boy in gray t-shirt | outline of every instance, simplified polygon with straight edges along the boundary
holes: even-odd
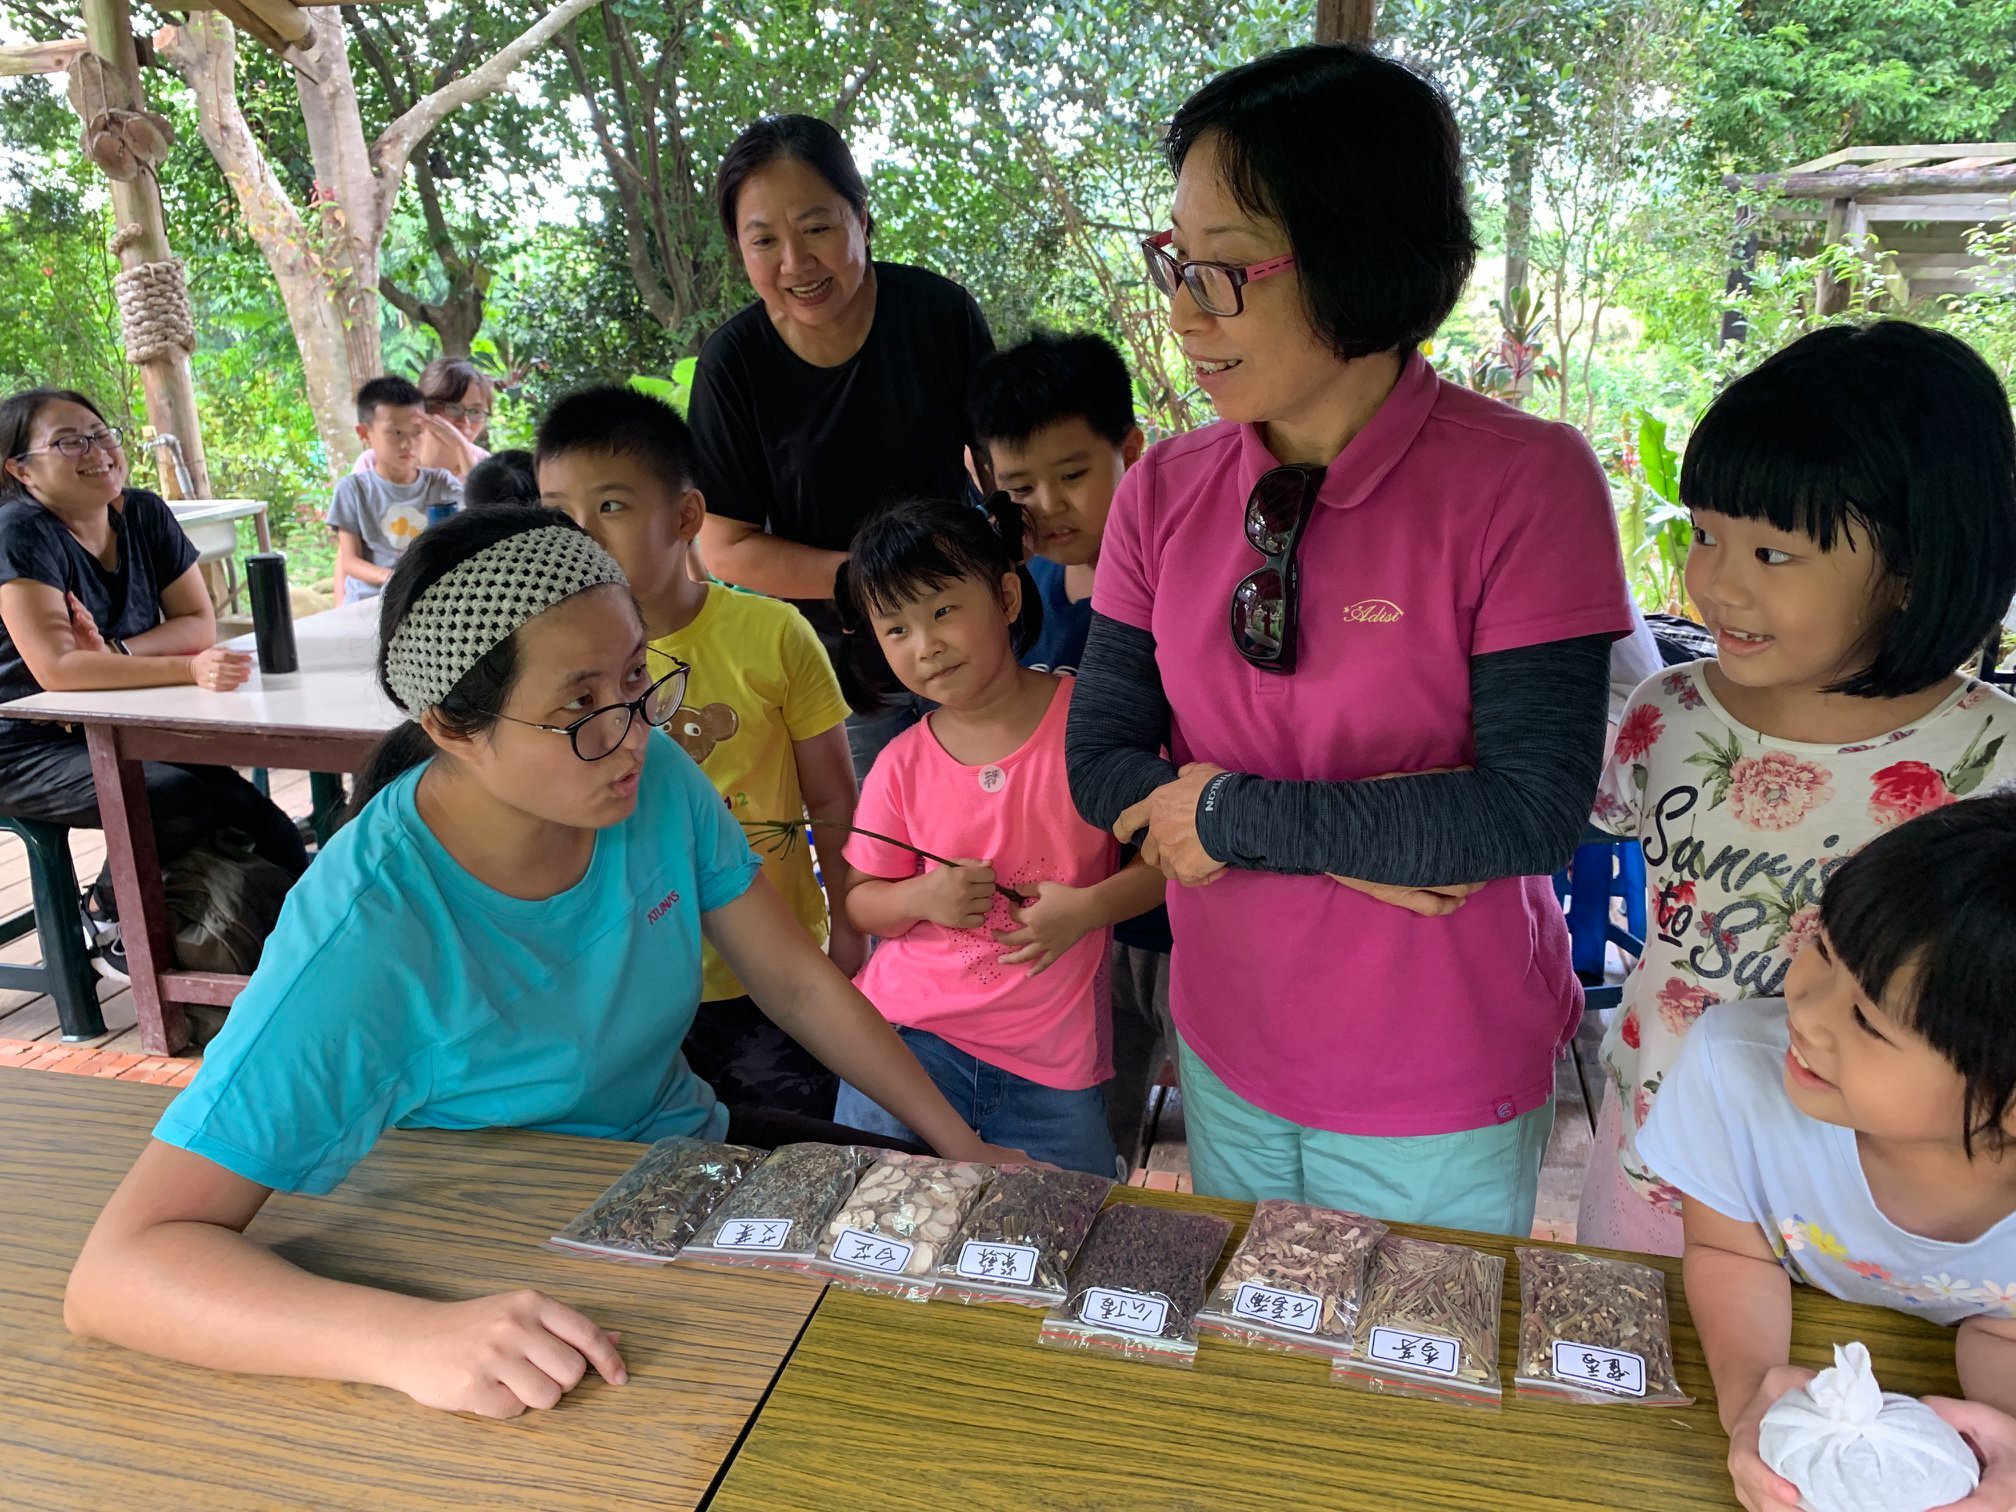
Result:
[[[376,470],[348,474],[338,483],[328,518],[337,536],[337,573],[344,581],[344,603],[377,596],[406,546],[426,527],[428,507],[440,503],[460,503],[460,482],[445,470],[418,466],[416,458],[425,423],[424,401],[419,389],[405,379],[383,376],[368,383],[358,392],[358,435],[375,452]]]

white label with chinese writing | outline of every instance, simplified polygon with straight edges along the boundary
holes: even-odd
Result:
[[[967,1241],[961,1248],[956,1270],[960,1277],[1025,1285],[1032,1284],[1040,1253],[1036,1247],[1016,1244]]]
[[[1308,1295],[1247,1282],[1239,1285],[1233,1309],[1236,1316],[1304,1333],[1315,1333],[1322,1311],[1320,1300]]]
[[[1145,1335],[1158,1335],[1164,1330],[1169,1304],[1166,1299],[1124,1291],[1090,1288],[1081,1297],[1078,1316],[1084,1322]]]
[[[793,1224],[793,1220],[777,1219],[753,1219],[722,1223],[711,1246],[721,1249],[774,1251],[782,1249],[788,1240]]]
[[[1460,1347],[1455,1340],[1430,1334],[1415,1333],[1386,1327],[1373,1327],[1367,1353],[1371,1360],[1453,1378],[1458,1372],[1460,1361]]]
[[[863,1269],[894,1274],[902,1273],[908,1264],[914,1248],[911,1244],[852,1228],[843,1228],[834,1244],[833,1259],[837,1262]]]
[[[1645,1367],[1643,1357],[1634,1353],[1602,1348],[1565,1340],[1553,1342],[1554,1374],[1563,1381],[1620,1395],[1642,1397],[1646,1395]]]

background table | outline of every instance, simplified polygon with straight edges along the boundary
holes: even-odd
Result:
[[[1564,1509],[1734,1508],[1711,1384],[1689,1321],[1676,1262],[1665,1262],[1682,1387],[1701,1400],[1687,1409],[1508,1403],[1498,1413],[1332,1387],[1326,1365],[1206,1338],[1191,1372],[1036,1346],[1041,1313],[1007,1306],[918,1305],[837,1290],[828,1292],[710,1506],[713,1512],[818,1512],[842,1506],[872,1506],[880,1512],[1025,1512],[1032,1507],[1088,1512],[1344,1512],[1349,1509],[1521,1512]],[[1860,1338],[1869,1344],[1886,1388],[1954,1394],[1951,1331],[1797,1290],[1794,1360],[1831,1364],[1830,1343]],[[1511,1241],[1409,1229],[1425,1237],[1466,1240],[1508,1255],[1502,1362],[1510,1366],[1516,1345],[1517,1288]],[[1122,1199],[1222,1214],[1243,1234],[1247,1205],[1125,1188]]]
[[[553,1410],[502,1423],[425,1409],[391,1390],[313,1381],[227,1375],[166,1362],[67,1334],[60,1318],[65,1276],[96,1214],[144,1142],[168,1095],[154,1087],[37,1072],[0,1071],[0,1414],[0,1505],[45,1509],[434,1508],[679,1508],[699,1505],[821,1293],[817,1281],[675,1267],[631,1267],[559,1253],[536,1243],[584,1207],[640,1154],[642,1146],[517,1132],[389,1134],[334,1195],[315,1199],[274,1197],[248,1232],[316,1273],[451,1300],[533,1284],[620,1332],[631,1381],[615,1389],[592,1377]]]
[[[295,624],[301,670],[284,676],[253,673],[247,685],[230,692],[207,691],[193,686],[39,694],[8,704],[8,717],[81,725],[89,744],[102,821],[143,1046],[151,1054],[175,1054],[188,1043],[184,1004],[230,1005],[245,982],[242,976],[176,971],[161,884],[161,871],[141,767],[148,760],[331,773],[358,772],[377,743],[402,717],[374,683],[378,606],[375,598],[304,619]],[[226,643],[239,650],[254,649],[250,635]]]

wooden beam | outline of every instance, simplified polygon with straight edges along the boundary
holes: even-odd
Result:
[[[241,31],[254,38],[275,53],[284,53],[289,45],[288,41],[259,14],[251,9],[243,0],[216,0],[215,7]]]
[[[298,46],[307,44],[311,36],[308,22],[291,0],[240,0],[241,4],[288,44]]]
[[[345,4],[379,5],[386,4],[415,4],[418,0],[289,0],[290,5],[296,7],[333,7]],[[228,10],[224,0],[175,0],[170,9],[186,11],[199,10]]]
[[[77,57],[87,50],[88,44],[79,38],[50,42],[12,45],[0,47],[0,77],[45,74],[67,72],[73,65]]]
[[[1944,160],[1980,156],[1999,158],[2016,157],[2016,142],[1997,143],[1967,143],[1936,145],[1916,144],[1892,146],[1858,147],[1843,149],[1787,170],[1794,173],[1814,172],[1850,162],[1867,163],[1919,159]]]
[[[1374,37],[1377,0],[1318,0],[1315,33],[1315,40],[1319,42],[1346,42],[1369,47]]]
[[[1955,192],[2016,191],[2016,164],[1954,173],[1926,167],[1897,170],[1841,170],[1812,173],[1788,172],[1725,175],[1724,186],[1740,192],[1829,200],[1851,198],[1864,193],[1910,194],[1950,190]]]

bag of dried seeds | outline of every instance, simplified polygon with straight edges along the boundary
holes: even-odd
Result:
[[[988,1190],[966,1220],[938,1267],[936,1297],[966,1303],[1003,1301],[1048,1308],[1063,1300],[1070,1267],[1114,1183],[1109,1179],[1086,1173],[1039,1166],[1011,1166],[998,1170]]]
[[[1664,1273],[1655,1267],[1618,1259],[1534,1246],[1519,1248],[1521,1307],[1515,1395],[1590,1403],[1679,1406],[1693,1401],[1679,1386],[1674,1364]]]
[[[766,1157],[760,1149],[674,1136],[657,1142],[588,1208],[548,1242],[562,1248],[638,1262],[663,1263],[672,1259],[698,1230],[726,1195]]]
[[[990,1166],[885,1151],[862,1178],[840,1210],[829,1219],[818,1255],[818,1269],[840,1286],[926,1301],[935,1289],[934,1273],[955,1235],[994,1173]]]
[[[1232,1227],[1227,1220],[1206,1214],[1121,1201],[1104,1209],[1098,1216],[1070,1274],[1066,1298],[1049,1312],[1039,1334],[1039,1343],[1055,1347],[1094,1350],[1144,1362],[1191,1368],[1197,1351],[1195,1320]]]
[[[1372,1256],[1350,1354],[1333,1365],[1332,1381],[1357,1388],[1497,1409],[1502,1405],[1502,1378],[1499,1365],[1504,1259],[1469,1248],[1389,1234],[1380,1240]]]
[[[829,1220],[851,1193],[862,1171],[873,1161],[878,1152],[854,1146],[799,1142],[778,1148],[722,1203],[682,1252],[680,1258],[731,1267],[804,1272],[812,1268]]]
[[[1199,1330],[1265,1349],[1335,1358],[1348,1353],[1369,1261],[1387,1227],[1363,1215],[1276,1199],[1259,1201],[1244,1237],[1197,1321]]]

